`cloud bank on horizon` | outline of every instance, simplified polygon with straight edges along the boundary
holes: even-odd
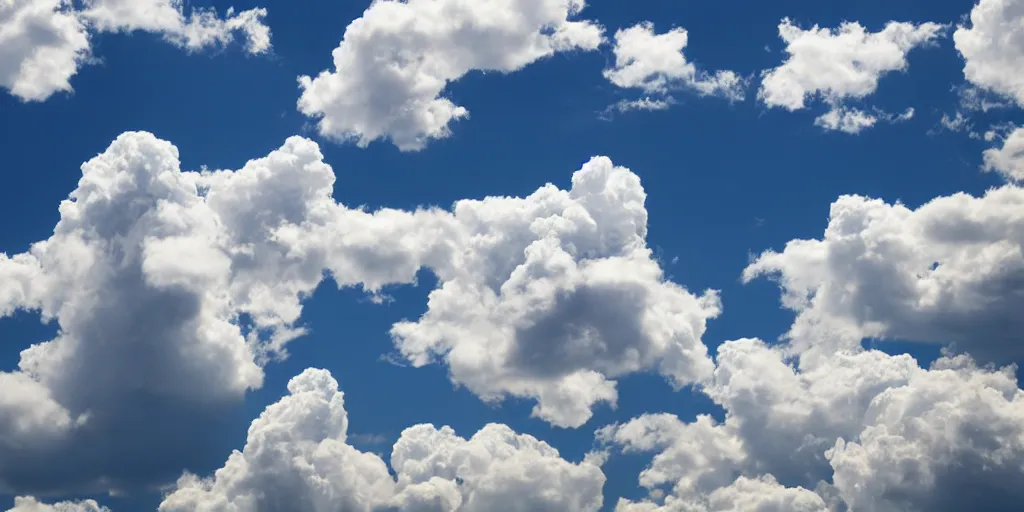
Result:
[[[979,195],[951,191],[917,207],[852,193],[835,198],[819,235],[791,240],[779,249],[765,248],[736,274],[743,282],[770,279],[794,321],[776,343],[752,337],[725,341],[712,351],[704,338],[710,321],[725,322],[728,302],[714,289],[692,291],[673,281],[648,240],[648,191],[635,171],[594,155],[566,176],[568,186],[538,183],[530,194],[461,199],[448,206],[364,209],[335,200],[337,175],[316,140],[296,135],[237,169],[183,170],[178,147],[146,131],[126,131],[83,165],[77,185],[59,205],[53,233],[15,254],[0,253],[0,318],[28,310],[60,328],[52,339],[32,340],[13,370],[0,371],[0,492],[16,496],[11,512],[110,512],[89,495],[163,488],[160,512],[334,511],[464,512],[884,511],[1008,510],[1024,500],[1024,398],[1016,368],[1024,353],[1024,126],[992,126],[977,168],[1004,181]],[[606,51],[608,65],[594,76],[637,97],[612,106],[618,111],[667,109],[688,93],[742,102],[755,79],[757,104],[793,112],[824,105],[814,125],[850,135],[916,115],[912,105],[899,114],[864,105],[889,75],[911,72],[911,52],[940,44],[949,24],[890,22],[874,32],[857,22],[803,29],[787,17],[777,27],[787,55],[779,65],[747,76],[732,70],[706,71],[688,58],[689,31],[641,22],[617,29],[609,40],[599,20],[583,19],[583,0],[380,1],[345,28],[330,70],[299,78],[297,107],[327,144],[388,142],[404,153],[456,135],[469,110],[449,97],[447,87],[473,71],[515,72],[558,53]],[[240,450],[216,453],[247,396],[264,385],[266,371],[288,358],[290,344],[307,334],[303,305],[326,280],[379,300],[394,287],[415,285],[424,270],[437,279],[420,316],[391,324],[392,357],[411,367],[439,366],[450,382],[484,402],[526,401],[533,417],[557,429],[597,428],[588,455],[574,461],[544,440],[493,421],[474,433],[426,423],[405,426],[387,457],[352,445],[344,391],[330,371],[310,367],[289,380],[286,394],[253,419]],[[271,49],[265,9],[217,13],[173,0],[12,0],[0,5],[0,85],[20,100],[37,102],[71,89],[71,78],[91,57],[91,36],[103,32],[149,31],[190,52],[228,44],[240,33],[252,55]],[[979,0],[952,36],[970,94],[987,95],[1016,110],[1024,106],[1024,0]],[[723,410],[689,419],[655,410],[611,425],[592,425],[595,409],[616,407],[622,378],[653,373],[677,390],[689,387]],[[636,478],[642,497],[605,499],[606,464],[626,454],[648,454],[650,461]],[[883,349],[903,342],[943,349],[933,363],[865,347],[866,339]],[[213,459],[218,470],[200,475],[190,469]],[[957,120],[977,114],[963,101]]]

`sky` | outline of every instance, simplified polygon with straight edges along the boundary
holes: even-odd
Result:
[[[214,1],[140,0],[0,0],[0,446],[0,507],[16,512],[187,511],[615,511],[619,512],[1016,510],[1024,496],[1024,393],[1016,367],[1024,358],[1024,35],[1024,0],[709,2],[541,0]]]

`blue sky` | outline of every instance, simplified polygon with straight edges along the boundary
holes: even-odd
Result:
[[[697,295],[708,288],[721,291],[722,311],[698,338],[713,353],[725,341],[756,337],[774,344],[802,317],[839,331],[855,324],[857,342],[894,354],[909,353],[926,369],[944,343],[996,365],[1019,362],[1019,325],[1022,225],[1012,207],[971,210],[978,235],[951,235],[886,253],[886,241],[856,259],[920,257],[964,271],[939,279],[949,287],[949,304],[904,317],[885,281],[897,274],[860,274],[864,266],[833,261],[838,276],[811,272],[798,256],[763,271],[789,280],[818,279],[818,298],[843,288],[860,292],[792,311],[781,307],[779,282],[761,277],[744,284],[742,272],[764,250],[782,251],[792,239],[823,239],[831,204],[844,194],[857,194],[916,209],[932,199],[964,192],[980,197],[992,187],[1014,194],[1013,175],[1024,175],[1020,157],[984,173],[985,150],[1009,147],[1024,101],[1021,55],[1008,50],[1002,63],[976,59],[1011,77],[1006,81],[964,78],[965,56],[953,43],[958,24],[969,26],[974,0],[732,3],[591,1],[573,20],[590,20],[603,27],[605,41],[597,48],[554,52],[509,72],[472,70],[445,85],[442,95],[470,113],[449,125],[450,135],[429,139],[420,150],[403,151],[385,137],[363,145],[330,136],[296,106],[302,91],[296,77],[334,70],[331,57],[351,21],[363,16],[367,2],[239,2],[192,1],[184,9],[265,8],[271,48],[261,52],[238,41],[190,50],[173,29],[149,30],[136,23],[103,32],[98,14],[88,20],[92,58],[70,78],[70,88],[38,101],[18,97],[8,84],[0,96],[5,186],[0,188],[0,250],[13,257],[52,235],[61,215],[58,206],[78,184],[83,163],[102,153],[125,131],[146,131],[178,147],[181,171],[236,169],[279,148],[293,134],[315,141],[335,176],[333,198],[344,206],[408,210],[494,196],[526,197],[547,183],[568,191],[573,173],[593,156],[604,155],[639,176],[646,196],[647,244],[668,279]],[[420,318],[439,279],[423,267],[414,286],[398,284],[384,288],[390,299],[378,304],[360,288],[339,289],[327,278],[305,299],[299,324],[309,332],[288,343],[288,359],[264,363],[262,386],[250,386],[233,405],[216,411],[219,432],[199,444],[194,427],[176,429],[173,411],[154,435],[141,435],[155,468],[165,456],[181,465],[160,469],[208,476],[246,442],[246,428],[265,408],[287,396],[287,382],[308,367],[328,369],[343,392],[351,446],[387,457],[404,429],[416,424],[450,425],[466,439],[491,422],[552,444],[570,463],[580,463],[588,452],[606,450],[602,510],[613,510],[618,499],[666,501],[638,485],[639,472],[651,463],[651,454],[622,453],[629,431],[604,430],[612,441],[595,440],[595,430],[653,413],[669,413],[688,423],[701,414],[744,417],[722,386],[706,395],[699,384],[675,391],[653,365],[617,377],[617,407],[598,402],[582,426],[565,428],[531,415],[536,399],[522,396],[486,404],[470,386],[453,383],[448,364],[400,365],[389,330],[395,322]],[[778,27],[784,17],[803,30],[857,22],[869,33],[881,32],[890,21],[943,24],[930,40],[905,51],[906,65],[878,73],[877,89],[859,98],[835,92],[808,98],[805,109],[774,108],[758,97],[763,71],[781,66],[789,54]],[[620,87],[601,74],[616,67],[615,32],[646,21],[658,35],[682,26],[689,33],[684,57],[701,71],[730,70],[743,79],[743,100],[703,93],[681,78],[662,90]],[[29,483],[0,464],[0,504],[31,493],[48,502],[91,497],[114,510],[151,510],[159,505],[170,481],[133,481],[113,496],[96,486],[61,488],[59,471]],[[38,306],[0,302],[0,353],[0,372],[16,372],[21,350],[54,337],[63,321],[40,322]],[[830,103],[893,116],[913,108],[911,119],[878,123],[855,134],[819,127],[814,120],[831,108]],[[789,361],[812,371],[811,355],[858,350],[813,338],[793,339]],[[887,510],[886,492],[857,497],[827,471],[820,476],[855,510]],[[618,102],[649,96],[673,99],[664,110],[609,111]],[[1024,472],[1024,436],[1001,441],[1012,453],[1006,474]],[[668,494],[705,503],[716,489],[673,490],[676,474],[665,481]],[[980,0],[1009,18],[1019,20],[1024,4],[1014,0]],[[755,477],[767,466],[752,453],[728,472]],[[815,488],[801,479],[781,469],[773,473],[786,488],[814,494]],[[1016,418],[1024,401],[1009,398],[988,412],[999,418]],[[105,367],[123,388],[135,387],[125,361]],[[564,2],[493,1],[495,10]],[[889,240],[909,240],[919,234],[894,222]],[[147,324],[158,330],[167,311],[143,309]],[[986,111],[969,104],[971,93],[1003,105]],[[900,505],[904,511],[931,503],[923,498]],[[942,123],[960,114],[972,128]],[[888,490],[913,487],[904,480],[886,482]],[[237,510],[268,510],[239,500]],[[975,338],[1002,340],[998,345],[968,342]],[[895,262],[891,268],[910,272],[911,263]],[[1022,41],[1019,28],[1004,41]],[[919,492],[938,500],[934,487]],[[388,264],[384,253],[368,257]],[[339,77],[358,75],[338,68]]]

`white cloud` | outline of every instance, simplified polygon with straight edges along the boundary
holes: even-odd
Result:
[[[678,27],[657,35],[651,22],[643,22],[628,28],[618,30],[615,34],[615,44],[613,50],[615,59],[614,66],[603,70],[604,77],[618,87],[639,89],[648,94],[666,95],[672,91],[682,88],[693,90],[702,95],[718,95],[734,100],[743,100],[745,81],[731,71],[719,71],[714,74],[698,70],[694,64],[688,61],[683,52],[688,43],[688,31]]]
[[[228,9],[225,17],[220,18],[213,9],[194,9],[186,14],[182,0],[85,0],[82,15],[97,30],[103,32],[120,32],[145,31],[160,34],[171,43],[191,51],[199,50],[211,46],[222,46],[234,41],[236,31],[245,36],[248,51],[253,54],[264,53],[270,49],[270,30],[262,21],[266,14],[266,9],[258,8],[236,13],[232,7]]]
[[[32,497],[16,497],[14,506],[6,512],[111,512],[107,507],[101,507],[95,500],[88,500],[73,502],[60,502],[52,504],[43,503]]]
[[[392,450],[391,461],[396,477],[391,476],[385,463],[377,455],[360,452],[347,443],[348,418],[337,382],[324,370],[309,369],[288,382],[289,395],[267,408],[251,425],[245,447],[231,454],[224,466],[206,480],[186,473],[160,506],[160,512],[262,510],[268,509],[365,511],[386,509],[406,511],[523,511],[597,511],[602,505],[601,491],[605,478],[599,467],[588,462],[572,463],[562,459],[554,448],[530,436],[517,434],[504,425],[489,424],[468,440],[458,437],[451,428],[419,425],[406,429]]]
[[[1024,107],[1024,26],[1019,22],[1024,15],[1024,0],[980,0],[973,8],[970,14],[971,27],[959,26],[954,33],[953,38],[957,49],[965,60],[964,73],[967,80],[976,86],[1014,100]]]
[[[780,349],[772,349],[756,339],[727,342],[720,348],[715,376],[704,391],[727,411],[724,424],[703,416],[688,424],[671,415],[648,415],[598,431],[599,440],[627,451],[656,453],[649,467],[640,475],[640,484],[653,492],[650,499],[635,503],[621,501],[618,511],[717,510],[868,510],[876,511],[971,510],[1007,510],[1023,496],[1016,483],[1024,474],[1024,393],[1017,388],[1012,368],[1001,371],[979,368],[964,356],[940,359],[930,370],[921,368],[909,356],[892,356],[876,351],[837,353],[810,366],[801,361],[799,371]],[[658,499],[659,489],[670,485],[668,497]]]
[[[472,71],[512,72],[557,52],[596,49],[602,41],[602,29],[590,21],[570,21],[584,6],[583,0],[488,0],[469,2],[454,0],[420,0],[398,1],[384,0],[372,3],[360,18],[348,25],[340,45],[333,52],[334,71],[324,70],[317,77],[303,76],[299,78],[302,93],[297,106],[302,113],[317,120],[320,134],[338,140],[353,141],[362,147],[377,139],[390,139],[400,150],[421,150],[430,140],[448,137],[451,122],[468,116],[468,110],[443,96],[446,86]]]
[[[270,31],[262,22],[266,9],[253,9],[237,13],[229,9],[225,18],[219,18],[212,9],[196,9],[186,15],[180,0],[85,0],[80,4],[65,0],[8,0],[0,4],[0,85],[24,101],[44,101],[56,92],[71,92],[70,80],[91,56],[90,36],[100,32],[129,32],[139,30],[160,34],[169,42],[192,51],[214,46],[222,46],[232,41],[237,31],[245,35],[249,52],[255,54],[264,53],[270,49]]]
[[[916,209],[858,196],[842,196],[832,204],[829,223],[821,239],[790,241],[782,252],[766,251],[743,272],[745,281],[764,275],[777,277],[784,292],[783,305],[799,314],[788,335],[799,352],[812,348],[827,355],[839,347],[856,347],[865,337],[948,344],[986,360],[1011,361],[1024,354],[1020,314],[1024,269],[1024,189],[1006,185],[977,198],[963,193],[937,198]]]
[[[800,28],[785,18],[779,25],[779,35],[786,43],[787,60],[778,67],[764,71],[758,97],[767,107],[780,107],[792,111],[803,109],[811,99],[819,98],[830,106],[830,112],[818,118],[816,124],[854,134],[873,124],[872,117],[860,110],[844,107],[844,101],[864,99],[875,92],[881,77],[891,72],[907,70],[908,65],[906,57],[910,50],[930,42],[939,37],[944,26],[933,23],[918,24],[890,22],[880,32],[869,32],[858,23],[845,22],[837,29],[820,28],[816,25],[806,30]]]
[[[76,12],[71,9],[70,2],[63,0],[13,0],[0,3],[0,85],[22,100],[43,101],[57,91],[71,91],[70,79],[90,53],[89,36],[85,25]]]
[[[459,201],[453,210],[458,229],[450,260],[430,267],[439,277],[440,287],[431,293],[427,311],[418,321],[397,323],[391,331],[402,354],[417,367],[439,359],[448,366],[452,380],[490,401],[509,395],[538,399],[533,414],[558,426],[577,427],[588,420],[594,403],[616,401],[615,378],[653,369],[680,387],[710,376],[712,364],[700,339],[707,321],[721,311],[717,293],[711,290],[698,298],[667,279],[645,242],[647,215],[644,205],[646,196],[638,176],[602,157],[593,158],[572,176],[572,188],[566,192],[548,184],[526,198],[491,197],[480,201]]]
[[[1024,182],[1024,127],[1017,127],[1004,138],[1001,147],[988,149],[983,152],[984,163],[983,168],[987,171],[998,172],[1008,180],[1018,182]]]

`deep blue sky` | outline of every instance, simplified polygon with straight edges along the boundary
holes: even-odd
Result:
[[[778,288],[766,280],[743,286],[738,279],[751,253],[779,247],[792,238],[821,236],[831,203],[839,194],[860,193],[916,206],[935,196],[962,190],[977,193],[997,183],[996,177],[978,172],[984,143],[957,133],[936,132],[941,114],[955,111],[957,97],[951,86],[962,82],[962,61],[947,38],[934,47],[910,52],[910,72],[886,75],[871,103],[894,111],[914,106],[918,114],[906,124],[882,124],[855,136],[824,132],[812,123],[819,111],[768,110],[752,98],[736,103],[682,94],[680,104],[662,112],[635,112],[600,121],[598,111],[625,96],[600,76],[611,58],[608,51],[556,55],[510,75],[472,73],[449,88],[448,96],[471,111],[471,117],[453,125],[453,136],[410,154],[379,140],[365,149],[320,140],[323,152],[337,174],[336,199],[350,205],[409,207],[426,204],[447,206],[459,198],[528,194],[548,181],[565,188],[573,171],[592,155],[606,155],[639,174],[649,195],[650,245],[656,248],[673,279],[693,290],[722,289],[724,315],[712,321],[704,341],[711,347],[737,337],[777,338],[791,322],[791,314],[778,308]],[[97,35],[93,51],[103,62],[83,68],[73,80],[74,94],[60,94],[43,103],[24,103],[0,93],[0,129],[4,182],[0,190],[0,252],[16,253],[48,235],[58,219],[57,204],[76,186],[80,164],[103,150],[118,134],[130,130],[148,130],[178,146],[184,168],[239,168],[249,159],[265,155],[294,133],[317,137],[295,105],[299,93],[296,77],[325,69],[349,21],[359,16],[368,2],[243,0],[192,4],[268,8],[274,48],[272,56],[247,56],[234,46],[217,53],[188,54],[146,33]],[[461,435],[470,435],[487,422],[502,422],[554,444],[566,457],[576,461],[591,447],[593,428],[648,412],[671,411],[685,418],[711,410],[708,400],[686,390],[676,393],[657,376],[633,376],[621,380],[618,410],[599,407],[594,419],[579,430],[559,430],[529,416],[531,404],[513,401],[491,408],[465,390],[454,390],[441,366],[401,368],[380,360],[392,348],[387,332],[393,322],[421,314],[433,279],[424,273],[419,287],[393,290],[394,302],[378,306],[354,290],[336,291],[328,281],[305,306],[304,322],[313,332],[291,345],[291,360],[268,366],[265,387],[248,396],[233,445],[224,446],[219,461],[244,443],[246,424],[284,393],[286,380],[310,365],[330,369],[342,385],[354,433],[384,437],[380,445],[354,443],[361,449],[386,451],[404,427],[421,422],[452,425]],[[869,0],[858,2],[694,2],[594,0],[584,13],[612,30],[652,19],[658,32],[681,25],[691,32],[687,56],[702,67],[751,74],[780,63],[783,56],[776,26],[786,16],[803,26],[855,20],[876,31],[888,20],[953,23],[971,10],[972,0]],[[46,338],[56,327],[40,326],[34,314],[0,320],[0,370],[14,369],[21,349]],[[607,466],[606,506],[620,496],[640,496],[635,477],[645,461],[624,456]],[[157,495],[102,499],[115,510],[143,510],[159,502]],[[190,468],[203,474],[214,468]]]

